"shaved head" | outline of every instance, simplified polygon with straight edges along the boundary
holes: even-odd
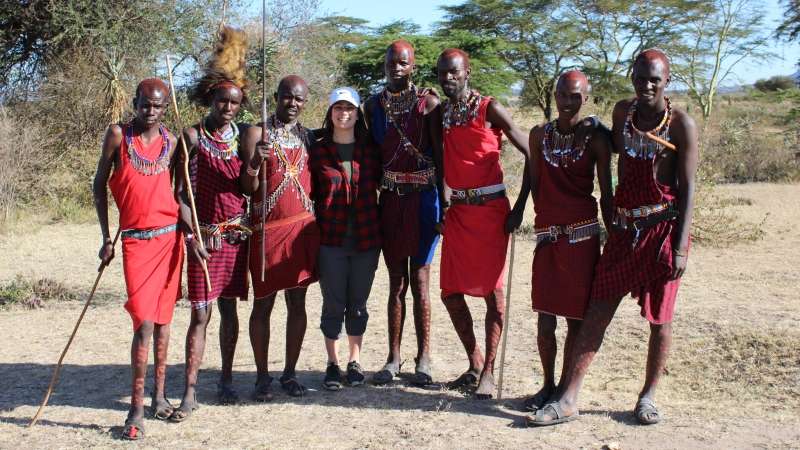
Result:
[[[582,92],[587,93],[591,90],[591,87],[588,79],[584,73],[578,70],[570,70],[562,73],[557,82],[556,87],[557,90],[568,85],[580,85]]]
[[[651,48],[643,51],[637,55],[634,61],[634,66],[638,65],[642,63],[652,64],[656,62],[661,62],[665,70],[665,75],[668,77],[670,73],[670,65],[668,57],[661,51],[655,48]]]
[[[448,48],[442,51],[438,59],[440,61],[444,59],[454,59],[461,56],[463,62],[463,66],[465,70],[470,69],[470,59],[468,54],[464,51],[460,49],[454,48]]]
[[[400,54],[404,51],[408,51],[408,56],[409,62],[414,63],[415,61],[415,51],[413,46],[410,42],[401,39],[393,42],[387,47],[386,54],[386,58],[389,59],[392,53]]]
[[[306,82],[303,78],[297,75],[288,75],[280,80],[277,90],[278,94],[282,91],[292,91],[296,86],[301,87],[307,92],[308,90]]]
[[[140,94],[143,94],[147,96],[155,92],[161,92],[163,95],[165,97],[169,95],[169,89],[165,82],[158,78],[148,78],[141,81],[137,86],[135,94],[135,98],[139,98]]]

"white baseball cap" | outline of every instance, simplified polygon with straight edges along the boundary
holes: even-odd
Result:
[[[340,101],[345,101],[351,104],[356,107],[359,107],[361,102],[360,97],[356,90],[352,88],[348,87],[339,87],[332,90],[329,96],[329,107],[336,103]]]

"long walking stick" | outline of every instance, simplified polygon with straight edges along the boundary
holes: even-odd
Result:
[[[172,74],[172,69],[169,56],[167,54],[166,59],[167,71],[171,94],[172,102],[174,109],[176,122],[181,134],[180,142],[184,161],[183,167],[184,179],[184,187],[186,188],[190,204],[193,231],[196,236],[201,249],[205,252],[204,241],[201,232],[195,204],[195,201],[191,184],[189,170],[189,155],[183,134],[184,130],[178,107]],[[206,261],[201,259],[200,263],[204,274],[207,290],[209,293],[212,288]]]
[[[498,386],[498,399],[502,399],[504,365],[507,343],[508,331],[510,327],[510,310],[513,273],[515,249],[515,241],[516,233],[512,232],[511,239],[510,260],[509,265],[505,311],[506,320],[503,329],[502,347],[500,361],[500,368]]]
[[[266,253],[266,217],[267,207],[266,203],[267,195],[267,179],[266,175],[267,169],[267,162],[265,158],[260,169],[261,174],[260,183],[261,192],[260,223],[261,227],[260,246],[260,265],[259,270],[261,283],[265,282],[266,263],[265,265]],[[262,0],[262,43],[261,41],[262,97],[261,111],[262,119],[262,134],[261,141],[266,143],[267,137],[267,101],[266,78],[266,35],[266,0]]]
[[[83,309],[76,322],[72,333],[69,338],[65,347],[62,352],[55,368],[49,385],[42,402],[28,426],[31,427],[35,425],[48,402],[59,376],[65,356],[75,336],[85,314],[94,296],[97,287],[107,265],[107,263],[102,262],[98,268],[98,273],[88,298],[84,305]],[[120,235],[121,229],[118,229],[112,244],[112,249],[114,248]]]

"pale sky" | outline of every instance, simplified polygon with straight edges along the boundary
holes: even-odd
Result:
[[[404,0],[397,3],[371,0],[321,0],[321,8],[320,15],[345,15],[368,20],[372,26],[382,25],[401,19],[409,19],[421,26],[423,32],[429,32],[433,24],[441,18],[443,13],[438,6],[460,4],[463,0]],[[797,63],[800,59],[800,43],[788,43],[771,39],[770,51],[776,54],[776,57],[766,62],[753,62],[743,61],[735,68],[731,78],[724,84],[751,84],[756,80],[776,75],[788,75],[798,71]],[[784,8],[780,6],[779,0],[764,0],[768,28],[773,31],[782,18]],[[260,2],[254,2],[259,4],[254,10],[260,11]]]

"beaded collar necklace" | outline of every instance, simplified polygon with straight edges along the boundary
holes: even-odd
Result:
[[[163,172],[169,168],[169,154],[170,146],[169,137],[166,129],[163,124],[159,124],[159,131],[162,141],[162,148],[158,157],[153,160],[149,159],[142,155],[136,147],[136,141],[133,134],[134,121],[130,121],[125,133],[125,138],[128,156],[132,166],[136,171],[146,176],[156,175]]]
[[[454,103],[448,99],[444,101],[443,126],[447,132],[452,127],[464,125],[478,116],[478,110],[483,97],[476,91],[470,91],[469,95],[464,100],[460,100]]]
[[[208,117],[200,123],[200,138],[199,140],[200,148],[206,151],[214,157],[220,159],[229,160],[234,156],[238,157],[239,133],[239,129],[233,121],[228,128],[222,132],[209,132],[205,125],[208,119]]]
[[[295,194],[296,198],[300,201],[306,211],[313,213],[313,202],[303,186],[300,177],[306,165],[307,154],[306,150],[307,136],[307,131],[298,121],[292,127],[288,127],[273,114],[267,121],[267,128],[272,149],[279,165],[275,169],[277,173],[282,173],[283,177],[277,187],[268,195],[265,205],[259,204],[254,205],[255,210],[261,209],[263,216],[268,215],[276,205],[278,201],[288,189]],[[292,159],[286,149],[294,149],[298,150]]]
[[[638,99],[635,99],[631,104],[628,110],[623,131],[625,151],[629,156],[641,159],[653,159],[664,150],[664,146],[646,137],[644,133],[650,133],[665,140],[669,140],[669,128],[672,117],[672,107],[669,98],[665,96],[666,107],[660,122],[655,128],[647,131],[642,131],[636,128],[634,124],[634,117],[637,110]]]
[[[589,139],[589,133],[585,138],[584,145],[579,149],[574,146],[575,133],[562,134],[558,131],[557,118],[551,122],[545,124],[544,131],[544,135],[542,143],[544,159],[553,167],[566,167],[579,160],[582,156]]]
[[[274,114],[267,119],[267,131],[272,142],[287,148],[295,148],[308,145],[308,133],[305,127],[304,128],[298,120],[291,127],[284,123]]]
[[[411,112],[417,103],[418,95],[416,86],[412,83],[409,83],[409,87],[400,92],[394,93],[390,92],[388,88],[384,88],[380,100],[382,106],[387,116],[391,116],[395,118],[401,117]]]

